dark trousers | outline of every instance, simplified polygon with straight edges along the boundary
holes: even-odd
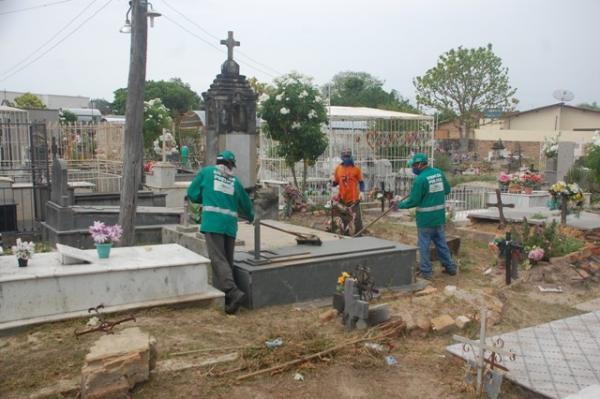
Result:
[[[233,273],[233,261],[234,255],[235,239],[227,235],[215,233],[204,233],[205,236],[208,255],[211,261],[211,265],[213,274],[213,286],[225,293],[227,304],[234,293],[239,290],[234,280]]]
[[[358,232],[363,229],[362,215],[360,207],[360,202],[357,202],[347,208],[354,214],[353,216],[350,212],[342,214],[341,217],[344,231],[343,232],[344,235],[350,235],[350,225],[352,222],[353,217],[354,219],[354,235]]]

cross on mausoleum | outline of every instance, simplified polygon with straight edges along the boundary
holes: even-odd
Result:
[[[221,39],[220,44],[227,46],[228,50],[228,60],[233,60],[233,50],[235,46],[240,46],[240,42],[239,41],[235,41],[233,37],[233,31],[228,31],[228,36],[227,40],[222,40]]]

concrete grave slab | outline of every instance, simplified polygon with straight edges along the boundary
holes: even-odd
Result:
[[[545,207],[534,207],[527,209],[516,209],[504,208],[504,215],[508,222],[521,222],[525,216],[530,224],[535,224],[550,223],[553,221],[560,223],[560,211],[556,210],[552,211]],[[600,228],[600,215],[584,211],[578,215],[572,214],[567,216],[567,225],[576,228],[583,230],[591,230]],[[499,221],[499,213],[498,209],[494,208],[483,211],[481,210],[469,213],[468,218],[476,220],[482,220]],[[543,219],[533,219],[532,216],[536,214],[546,217]]]
[[[600,384],[600,310],[572,317],[562,319],[489,338],[486,343],[490,344],[500,338],[504,341],[504,349],[513,351],[516,355],[515,361],[504,361],[500,363],[509,369],[506,377],[514,382],[549,398],[563,398],[569,395],[574,395],[590,386]],[[464,352],[462,343],[446,347],[447,351],[466,360],[473,360],[472,352]]]
[[[0,330],[27,325],[88,315],[88,309],[103,303],[106,313],[158,305],[208,301],[223,307],[223,293],[208,285],[207,267],[210,260],[175,244],[135,247],[113,248],[109,259],[98,259],[95,249],[82,251],[85,258],[93,260],[91,264],[61,265],[61,254],[55,252],[36,254],[30,259],[28,267],[19,268],[14,256],[0,256]]]

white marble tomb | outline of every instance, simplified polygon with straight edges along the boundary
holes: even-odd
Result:
[[[68,247],[66,254],[84,259],[92,263],[63,265],[61,260],[65,257],[57,252],[34,254],[27,267],[19,268],[15,256],[0,256],[0,330],[27,325],[88,315],[87,309],[103,304],[106,312],[121,311],[143,307],[186,302],[213,301],[222,308],[224,293],[209,285],[207,271],[210,260],[176,244],[132,247],[112,248],[109,259],[99,259],[95,249],[82,251]]]

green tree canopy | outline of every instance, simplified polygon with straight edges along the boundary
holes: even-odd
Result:
[[[434,109],[440,113],[448,115],[455,114],[462,126],[461,138],[466,138],[467,129],[476,125],[484,110],[493,109],[509,110],[518,102],[513,96],[517,91],[509,85],[508,68],[503,66],[501,58],[494,54],[491,43],[486,46],[472,49],[466,49],[462,47],[448,51],[440,56],[436,66],[426,71],[424,75],[416,77],[413,81],[417,94],[417,103]]]
[[[271,87],[267,84],[269,83],[260,82],[256,77],[252,77],[248,79],[248,82],[254,91],[258,96],[260,96],[266,93],[267,95],[270,88]]]
[[[31,93],[27,92],[20,96],[15,98],[14,101],[17,107],[21,108],[40,109],[45,109],[46,107],[40,98],[35,95]]]
[[[192,90],[189,84],[183,82],[178,78],[173,78],[168,81],[147,81],[145,86],[144,99],[146,101],[157,98],[161,99],[162,103],[170,110],[171,117],[176,118],[187,111],[199,109],[202,102],[198,94]],[[127,95],[127,88],[116,89],[114,93],[113,109],[116,113],[124,115]]]
[[[419,113],[417,109],[413,106],[395,90],[388,92],[383,88],[384,82],[368,73],[364,72],[358,72],[349,71],[337,73],[332,79],[331,82],[322,88],[324,97],[328,96],[329,86],[331,87],[331,105],[348,106],[359,106],[384,109],[388,110],[413,113]]]
[[[149,150],[154,148],[154,141],[158,139],[162,134],[164,129],[170,129],[172,124],[172,119],[170,115],[169,110],[162,102],[160,98],[156,98],[144,102],[144,123],[143,127],[144,143],[144,148],[149,151]]]
[[[301,191],[305,191],[306,185],[307,167],[314,164],[327,147],[327,139],[321,127],[327,122],[327,113],[318,89],[312,83],[311,79],[297,73],[291,73],[275,80],[275,86],[267,90],[268,94],[263,94],[260,98],[259,115],[264,121],[262,128],[269,137],[278,142],[277,150],[279,155],[284,158],[286,163],[291,169],[295,185],[299,188],[294,168],[294,166],[298,161],[303,161],[303,178]]]
[[[60,114],[60,122],[65,123],[72,123],[77,122],[77,116],[73,112],[66,110],[62,110]]]
[[[587,108],[593,110],[600,110],[600,105],[595,101],[594,101],[590,103],[581,103],[577,105],[578,107]]]
[[[101,113],[103,115],[108,115],[113,113],[112,107],[112,103],[104,99],[100,98],[95,98],[97,99],[91,99],[90,102],[89,107],[91,108],[98,109]]]

